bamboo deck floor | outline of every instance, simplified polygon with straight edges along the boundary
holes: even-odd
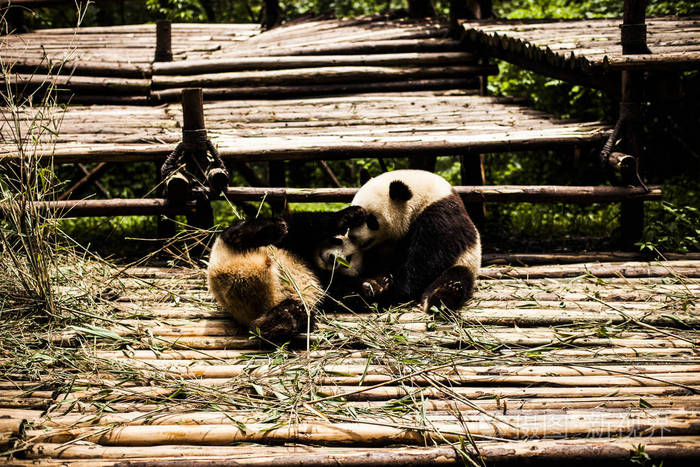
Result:
[[[620,32],[621,19],[555,20],[504,20],[463,23],[465,42],[483,53],[510,61],[522,66],[552,75],[561,75],[565,77],[595,77],[587,82],[593,83],[602,76],[624,70],[658,71],[669,70],[700,70],[700,17],[659,17],[647,19],[647,43],[651,53],[642,55],[622,55]]]
[[[525,267],[484,267],[475,298],[455,317],[428,316],[408,307],[369,315],[347,313],[320,315],[316,330],[283,350],[264,350],[236,330],[207,294],[203,271],[154,268],[133,268],[122,278],[111,321],[56,331],[45,337],[76,355],[89,357],[93,363],[80,372],[57,364],[54,374],[37,375],[34,381],[12,377],[12,356],[2,360],[8,371],[0,380],[0,444],[20,450],[12,464],[113,465],[126,461],[147,465],[194,462],[234,465],[407,465],[459,465],[465,454],[491,462],[543,461],[620,462],[645,453],[654,458],[687,463],[700,458],[700,374],[698,298],[700,294],[700,260],[680,260],[656,263],[624,262]]]

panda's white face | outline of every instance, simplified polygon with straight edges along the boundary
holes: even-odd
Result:
[[[363,256],[362,252],[356,244],[350,240],[348,232],[342,235],[337,235],[323,242],[319,247],[315,256],[317,266],[322,269],[328,271],[336,270],[339,274],[349,277],[356,277],[362,272],[363,262]]]
[[[366,222],[350,231],[350,237],[363,251],[388,241],[395,241],[404,237],[416,217],[429,205],[436,201],[452,194],[452,187],[444,178],[430,172],[417,170],[398,170],[391,172],[387,172],[369,180],[362,186],[353,199],[352,204],[360,206],[367,212]]]

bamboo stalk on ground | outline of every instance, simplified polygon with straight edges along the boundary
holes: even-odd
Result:
[[[459,424],[434,423],[430,428],[408,428],[375,424],[371,421],[364,423],[329,423],[322,421],[311,423],[300,423],[278,428],[271,424],[248,424],[244,430],[234,425],[204,425],[192,426],[172,425],[150,426],[124,426],[111,429],[99,428],[83,428],[45,432],[41,430],[27,430],[26,436],[36,442],[51,443],[67,442],[78,437],[87,441],[104,445],[123,446],[156,446],[162,444],[193,444],[224,445],[236,442],[248,442],[274,444],[293,442],[306,443],[326,443],[371,446],[384,446],[398,443],[422,445],[427,440],[458,442],[460,438],[466,436],[465,428]],[[630,420],[612,425],[607,420],[581,422],[565,417],[559,420],[544,421],[522,424],[515,428],[495,422],[465,422],[471,436],[480,437],[522,438],[527,437],[584,436],[603,433],[623,436],[659,433],[663,429],[668,436],[695,434],[693,421],[666,419]]]
[[[467,399],[492,398],[579,398],[604,397],[612,395],[647,397],[648,396],[687,396],[692,392],[682,387],[672,385],[662,386],[624,386],[554,387],[510,387],[498,386],[468,387],[464,386],[451,388],[451,392]],[[328,399],[347,401],[387,401],[402,398],[412,393],[422,398],[439,399],[446,396],[442,389],[433,387],[405,387],[387,386],[360,388],[353,386],[317,386],[318,393],[328,394]],[[56,397],[53,401],[56,403],[97,400],[101,403],[128,401],[141,401],[145,398],[152,398],[156,400],[164,400],[181,391],[180,385],[172,388],[145,386],[114,387],[107,390],[99,388],[77,391]],[[206,381],[199,380],[196,384],[207,385]],[[230,383],[230,379],[219,383]]]
[[[520,411],[539,411],[543,413],[547,411],[574,410],[599,410],[607,409],[616,410],[641,409],[651,406],[655,409],[671,409],[688,410],[700,407],[700,396],[694,396],[634,396],[615,396],[564,398],[520,398],[474,399],[467,402],[442,398],[424,398],[422,403],[426,411],[440,411],[451,413],[458,411],[474,411],[476,406],[485,411],[496,411],[501,414],[516,413]],[[207,404],[182,401],[172,404],[134,402],[111,402],[107,405],[115,414],[140,413],[176,414],[183,412],[191,414],[209,411]],[[51,418],[66,413],[66,417],[95,415],[96,413],[103,414],[105,407],[102,403],[94,404],[89,401],[68,403],[52,405],[52,411],[48,414]],[[344,401],[344,406],[369,410],[382,410],[395,408],[395,401],[373,401]],[[248,417],[258,416],[248,410],[233,410],[226,412],[234,415],[238,414]],[[70,405],[70,412],[65,413],[67,405]],[[51,424],[47,419],[42,423]]]
[[[175,459],[203,457],[223,463],[228,459],[243,467],[263,465],[277,467],[294,463],[323,467],[339,465],[352,465],[360,467],[401,466],[413,463],[424,465],[461,465],[465,462],[452,447],[424,448],[385,448],[357,448],[353,449],[332,447],[266,447],[263,451],[254,448],[255,455],[250,456],[251,446],[162,446],[157,448],[62,445],[45,443],[38,445],[27,454],[30,459],[50,457],[69,459],[103,459],[108,460],[150,458],[164,459],[163,465]],[[593,461],[629,461],[638,451],[638,446],[644,446],[646,454],[655,461],[661,459],[684,461],[690,460],[700,454],[700,436],[665,437],[637,437],[604,439],[599,437],[583,439],[519,441],[507,442],[477,442],[478,453],[469,444],[464,448],[468,454],[488,462],[513,462],[535,459],[539,462],[568,461],[572,458]],[[159,465],[157,460],[150,460],[153,466]]]

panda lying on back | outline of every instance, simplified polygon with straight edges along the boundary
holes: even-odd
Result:
[[[367,216],[365,222],[350,230],[350,238],[360,246],[367,258],[382,258],[388,263],[380,276],[363,281],[363,294],[368,298],[394,304],[404,301],[419,300],[425,311],[442,304],[455,311],[472,296],[481,261],[481,247],[479,234],[468,214],[460,197],[445,179],[430,172],[418,170],[398,170],[384,173],[365,182],[353,199],[352,204],[364,208]]]
[[[276,342],[286,340],[307,329],[308,320],[324,298],[326,289],[339,290],[353,280],[360,272],[362,265],[362,255],[348,238],[347,233],[349,228],[364,219],[362,208],[350,207],[338,212],[303,212],[293,213],[281,218],[244,220],[236,222],[222,232],[213,245],[207,273],[209,289],[216,299],[233,317],[240,324],[254,332],[258,330],[263,338]]]

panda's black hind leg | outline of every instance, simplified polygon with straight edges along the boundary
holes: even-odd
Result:
[[[421,303],[424,311],[428,312],[434,307],[440,308],[442,305],[452,311],[456,311],[473,295],[474,283],[474,275],[468,268],[461,266],[453,266],[438,277],[425,291],[421,299]]]
[[[287,233],[287,224],[283,219],[279,218],[270,219],[262,218],[246,220],[236,222],[230,226],[221,233],[220,237],[227,245],[240,251],[244,251],[276,243],[280,241]]]
[[[266,313],[251,322],[249,326],[250,330],[254,333],[259,332],[261,337],[274,343],[282,343],[307,330],[307,314],[303,304],[299,300],[287,299],[271,309]],[[313,313],[312,316],[311,326],[313,329]]]

